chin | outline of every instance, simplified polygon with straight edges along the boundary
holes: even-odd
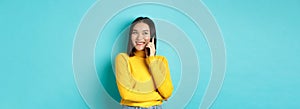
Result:
[[[137,51],[141,51],[145,49],[136,49]]]
[[[138,51],[141,51],[145,49],[143,48],[134,48]]]

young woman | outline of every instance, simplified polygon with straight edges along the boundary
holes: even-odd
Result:
[[[139,17],[133,21],[130,27],[128,45],[127,49],[127,53],[122,53],[118,54],[115,60],[115,67],[117,84],[119,92],[122,98],[121,102],[120,102],[124,109],[162,109],[161,105],[163,101],[168,99],[171,95],[173,91],[173,87],[170,75],[170,71],[168,65],[167,59],[165,57],[156,55],[156,33],[155,26],[152,20],[146,17]]]

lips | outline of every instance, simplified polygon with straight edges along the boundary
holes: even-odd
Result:
[[[146,43],[144,42],[136,42],[137,45],[144,45]]]

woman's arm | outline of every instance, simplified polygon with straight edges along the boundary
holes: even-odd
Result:
[[[165,100],[167,100],[171,95],[173,91],[173,87],[169,68],[168,63],[166,58],[162,56],[151,56],[146,59],[146,61],[147,63],[150,68],[151,73],[154,81],[155,85],[156,86],[159,93],[163,98]]]
[[[116,78],[119,92],[122,98],[123,99],[133,101],[144,101],[157,100],[161,100],[162,98],[158,93],[154,91],[154,86],[152,80],[150,80],[147,82],[139,82],[135,80],[132,76],[130,72],[129,63],[129,57],[128,55],[124,53],[119,53],[121,54],[118,54],[115,60],[115,64]]]

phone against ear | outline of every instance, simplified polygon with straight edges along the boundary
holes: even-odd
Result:
[[[146,47],[145,49],[146,57],[149,57],[150,55],[150,48]],[[152,42],[152,38],[150,38],[150,42]]]

